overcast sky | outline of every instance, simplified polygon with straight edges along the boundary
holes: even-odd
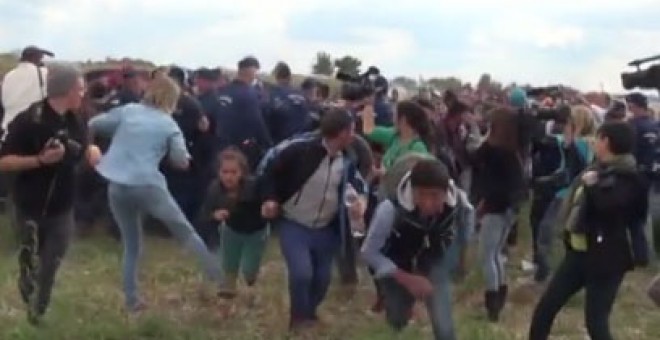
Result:
[[[541,85],[560,82],[584,89],[599,89],[602,84],[607,91],[621,91],[619,74],[630,60],[660,53],[660,8],[657,0],[557,0],[551,1],[465,0],[457,1],[435,0],[331,0],[0,0],[0,50],[13,50],[28,44],[36,44],[54,51],[60,59],[76,60],[128,56],[148,59],[160,64],[178,63],[193,68],[201,65],[234,67],[239,58],[250,53],[257,56],[265,69],[270,70],[277,60],[288,61],[297,73],[308,73],[317,51],[326,51],[337,57],[348,53],[363,60],[364,65],[378,65],[387,76],[405,75],[417,78],[454,75],[475,82],[481,73],[490,72],[495,80],[529,82]]]

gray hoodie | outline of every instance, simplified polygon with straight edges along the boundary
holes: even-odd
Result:
[[[373,218],[361,251],[364,260],[375,272],[374,276],[378,279],[388,277],[394,274],[398,268],[393,261],[383,254],[382,250],[389,238],[393,230],[396,217],[396,208],[394,204],[391,200],[385,200],[379,204]],[[453,242],[466,242],[467,232],[460,233],[457,229],[462,228],[466,231],[470,229],[474,223],[474,209],[468,199],[466,194],[451,181],[450,182],[447,198],[446,205],[453,208],[458,208],[453,228],[455,227],[458,235],[464,235],[464,237],[455,238]],[[410,171],[400,181],[397,191],[397,199],[400,207],[408,211],[413,211],[415,208],[412,196],[412,187],[410,183]]]

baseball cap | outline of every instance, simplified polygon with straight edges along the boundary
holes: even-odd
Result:
[[[47,50],[38,47],[33,45],[29,45],[22,50],[20,60],[23,61],[35,60],[39,60],[45,56],[54,57],[53,53]]]
[[[646,109],[648,108],[648,101],[647,97],[643,94],[639,92],[634,92],[625,96],[625,101],[630,104],[633,104],[641,108]]]
[[[197,79],[201,79],[210,81],[214,81],[218,80],[220,74],[219,70],[215,69],[211,69],[206,67],[198,68],[195,72],[195,76]]]

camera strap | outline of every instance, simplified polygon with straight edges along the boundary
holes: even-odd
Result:
[[[45,84],[42,71],[41,66],[35,65],[36,67],[38,78],[41,97],[42,100],[46,98],[46,93]]]

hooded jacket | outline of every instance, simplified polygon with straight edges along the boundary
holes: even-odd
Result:
[[[412,196],[412,187],[410,181],[410,171],[401,180],[397,189],[396,199],[388,199],[380,203],[370,225],[369,231],[362,248],[362,255],[367,264],[374,269],[376,278],[383,278],[391,276],[399,269],[409,272],[415,272],[427,275],[432,267],[439,264],[446,250],[454,240],[457,228],[469,228],[474,222],[474,210],[465,193],[451,181],[448,189],[447,198],[443,212],[429,219],[421,217],[416,210]]]

